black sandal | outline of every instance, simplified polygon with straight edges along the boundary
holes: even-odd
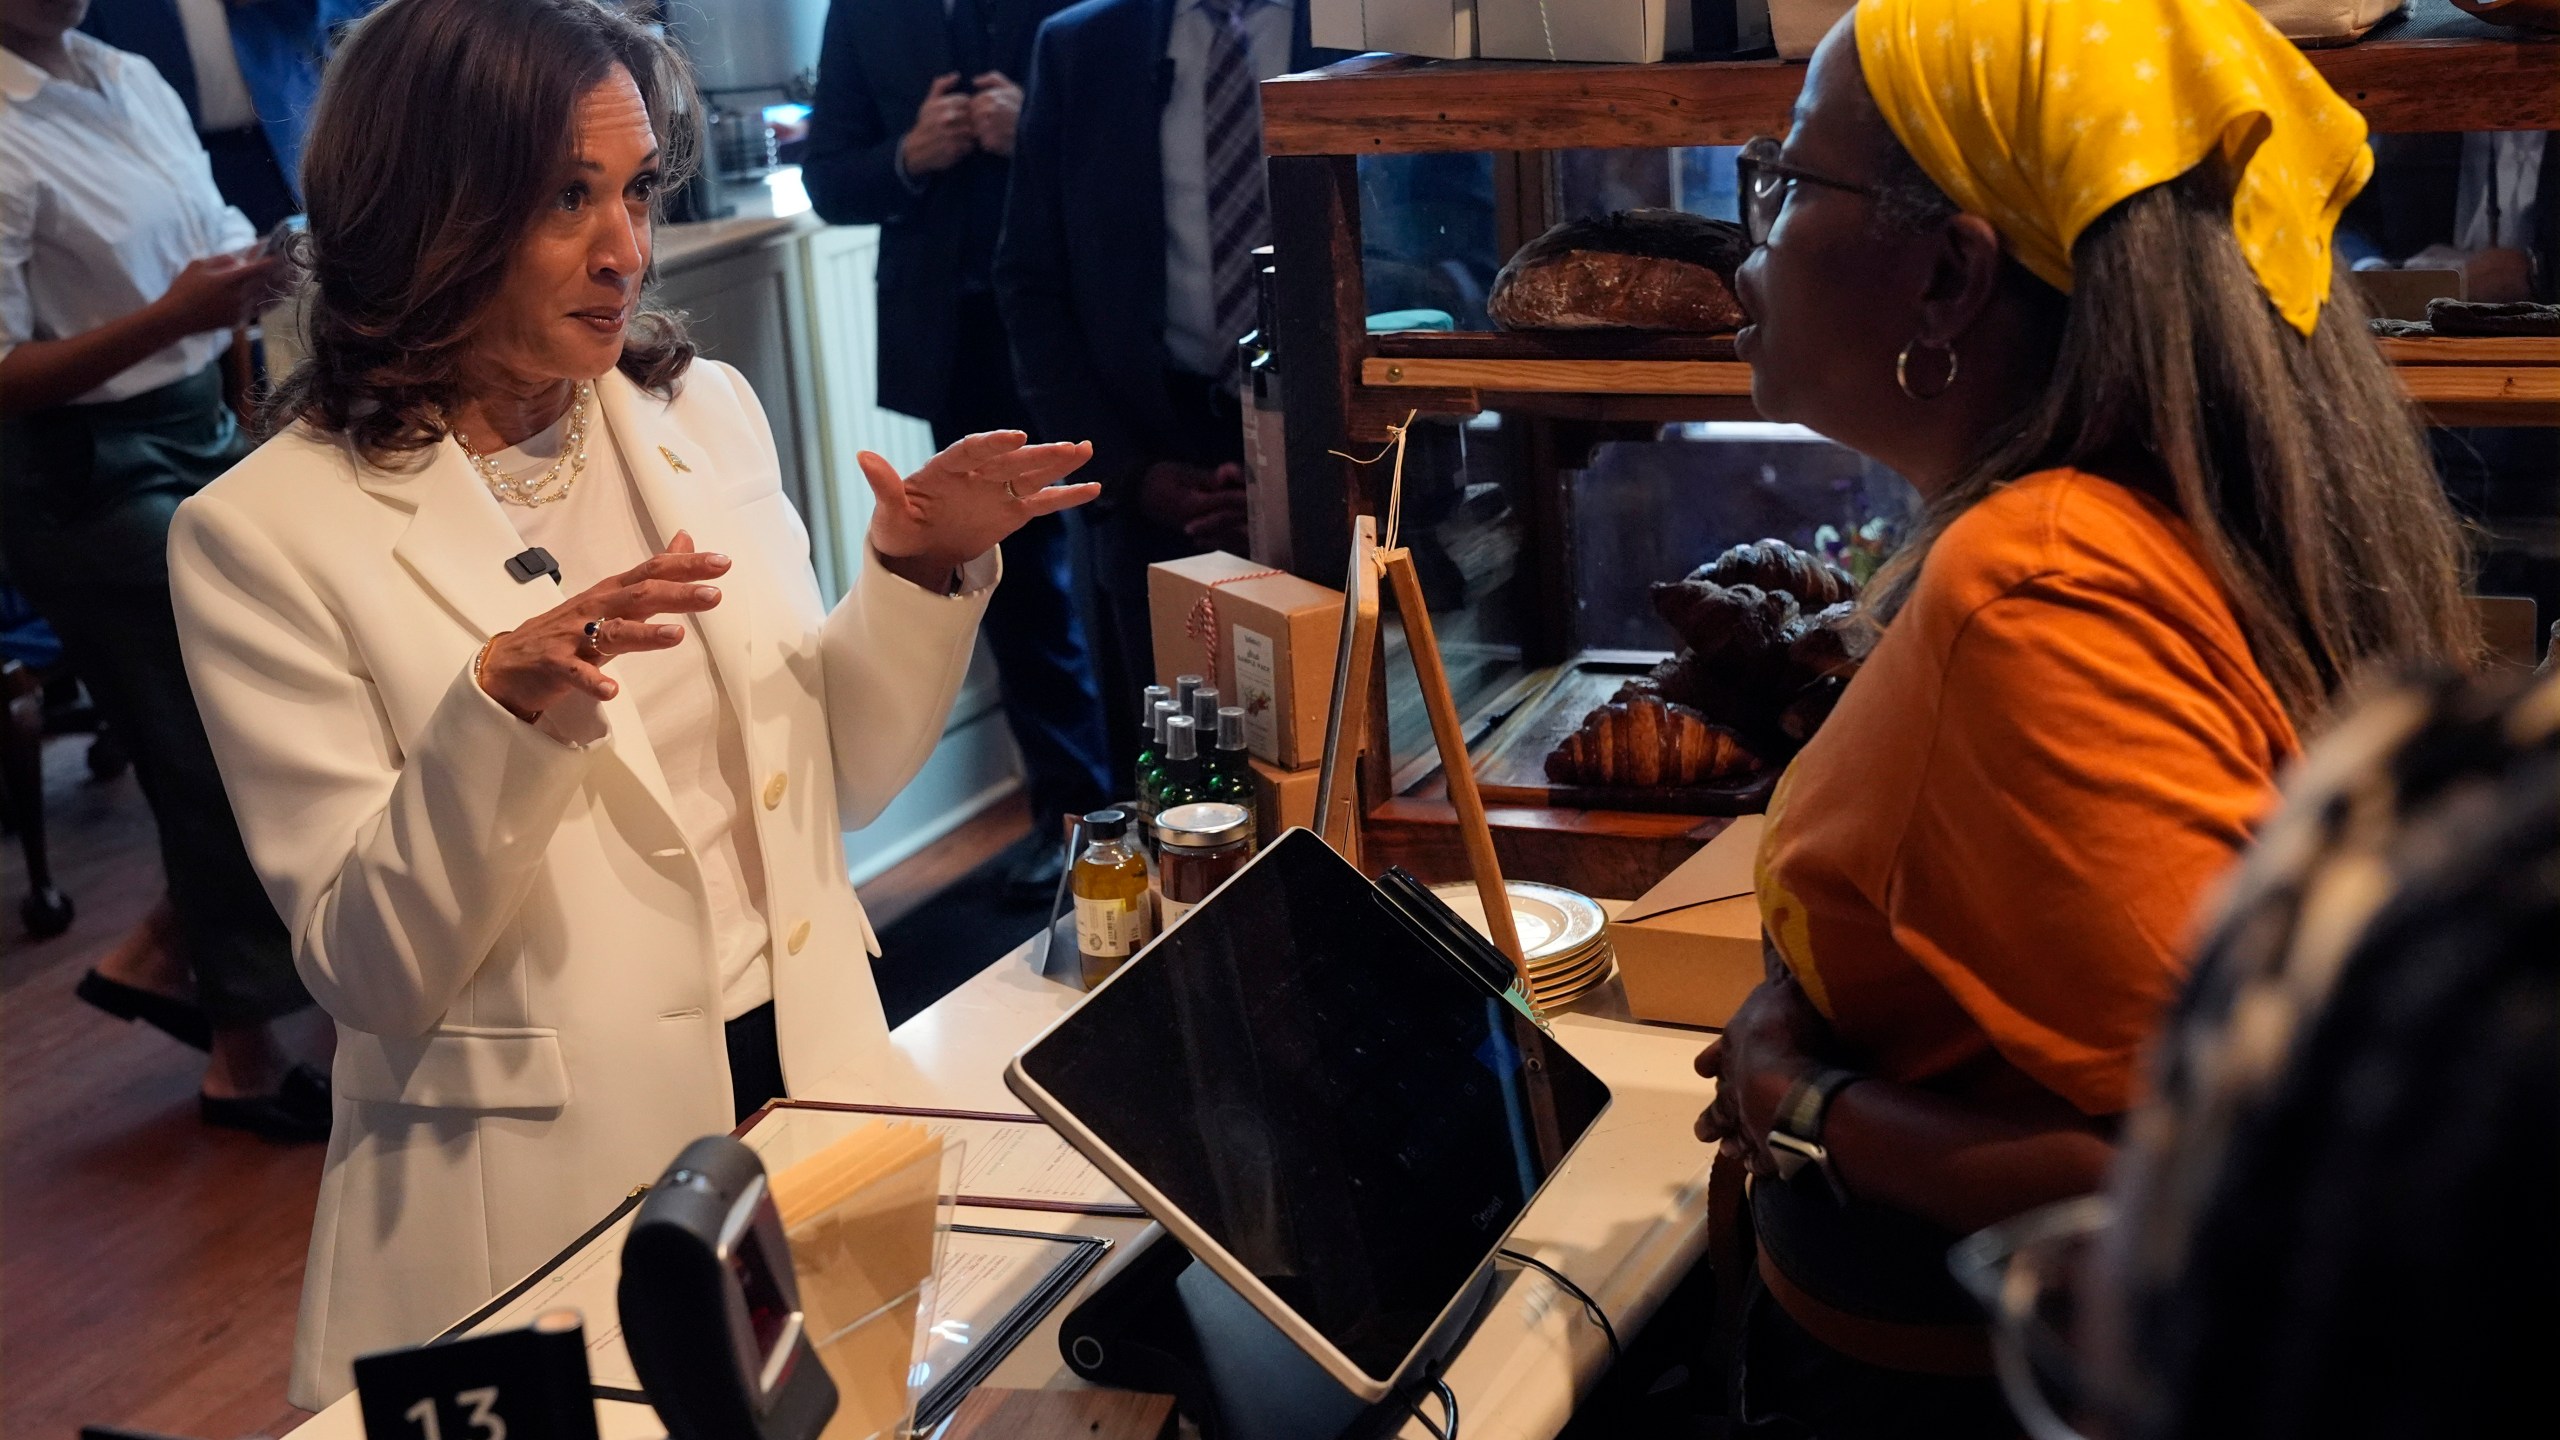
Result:
[[[282,1145],[325,1142],[331,1130],[331,1095],[329,1078],[313,1065],[297,1064],[290,1069],[275,1095],[221,1098],[199,1094],[201,1119],[209,1126],[236,1129]]]
[[[148,1023],[180,1042],[198,1050],[210,1051],[211,1026],[203,1010],[195,1004],[113,980],[93,969],[78,982],[74,993],[78,999],[120,1020]]]

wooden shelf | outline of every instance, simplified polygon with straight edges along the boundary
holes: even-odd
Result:
[[[1508,408],[1550,413],[1542,396],[1700,397],[1714,413],[1689,413],[1656,403],[1647,413],[1590,414],[1589,418],[1737,418],[1731,400],[1741,398],[1746,416],[1751,367],[1734,359],[1730,337],[1595,333],[1415,333],[1375,336],[1359,370],[1359,384],[1373,393],[1363,411],[1391,415],[1406,407],[1444,414]],[[2408,392],[2438,424],[2560,426],[2560,337],[2474,338],[2381,339],[2378,343]]]
[[[1590,65],[1363,56],[1321,70],[1273,79],[1261,87],[1267,154],[1289,156],[1725,145],[1784,131],[1806,67],[1799,62],[1668,62],[1650,65]],[[2560,38],[2481,22],[2441,0],[2417,0],[2406,17],[2379,27],[2358,44],[2305,51],[2315,66],[2382,133],[2560,128]]]

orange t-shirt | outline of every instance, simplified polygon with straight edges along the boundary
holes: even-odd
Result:
[[[2184,523],[2150,498],[2094,475],[2062,469],[2032,474],[1997,491],[1953,522],[1933,547],[1908,602],[1776,791],[1759,860],[1758,898],[1772,942],[1864,1070],[1902,1082],[1966,1088],[1965,1067],[1992,1052],[2093,1116],[2128,1108],[2137,1059],[2183,975],[2191,921],[2273,800],[2276,769],[2299,749],[2296,734]]]

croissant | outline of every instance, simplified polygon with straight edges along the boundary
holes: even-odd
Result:
[[[1729,656],[1755,662],[1783,648],[1789,626],[1799,618],[1799,606],[1791,593],[1765,590],[1749,584],[1729,586],[1692,577],[1675,583],[1652,585],[1651,595],[1656,611],[1686,641],[1702,662],[1717,662]]]
[[[1629,787],[1692,785],[1754,773],[1762,764],[1732,731],[1712,724],[1694,709],[1645,694],[1621,691],[1622,697],[1592,709],[1575,732],[1565,737],[1545,759],[1548,778],[1564,784]]]
[[[1817,611],[1856,597],[1858,584],[1848,573],[1825,560],[1774,538],[1734,546],[1686,578],[1728,586],[1751,585],[1766,591],[1782,591],[1794,597],[1805,611]]]
[[[1830,606],[1813,615],[1801,616],[1785,635],[1787,647],[1785,674],[1793,681],[1800,683],[1835,677],[1844,679],[1858,668],[1862,658],[1855,652],[1858,624],[1855,602],[1846,601]]]

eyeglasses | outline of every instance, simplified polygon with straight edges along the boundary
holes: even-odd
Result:
[[[2095,1313],[2103,1303],[2092,1292],[2090,1273],[2114,1219],[2112,1203],[2104,1196],[2086,1196],[2037,1208],[1971,1236],[1954,1247],[1948,1260],[1955,1277],[1991,1317],[1993,1360],[2005,1399],[2032,1440],[2083,1440],[2094,1395],[2091,1330],[2106,1322]]]
[[[1736,159],[1741,206],[1748,242],[1755,248],[1766,244],[1795,184],[1809,183],[1872,198],[1877,194],[1871,187],[1828,177],[1786,164],[1779,159],[1780,143],[1773,138],[1761,137],[1750,140],[1741,150]]]

